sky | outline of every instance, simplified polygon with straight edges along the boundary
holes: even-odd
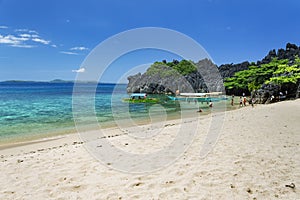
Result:
[[[87,0],[83,1],[67,0],[0,0],[0,81],[9,80],[25,80],[46,81],[56,79],[75,80],[79,73],[84,73],[85,69],[82,65],[89,55],[99,44],[115,35],[128,30],[146,27],[159,27],[173,30],[183,34],[193,39],[203,47],[217,65],[229,63],[239,63],[247,60],[251,62],[262,59],[271,49],[285,48],[287,42],[294,43],[300,46],[300,24],[299,20],[300,0],[254,0],[250,1],[232,0],[116,0]],[[116,82],[122,76],[135,68],[142,65],[165,59],[169,61],[181,58],[173,53],[150,49],[121,56],[119,60],[114,61],[112,66],[102,77],[102,82]]]

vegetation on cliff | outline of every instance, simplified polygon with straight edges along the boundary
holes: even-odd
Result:
[[[175,60],[174,60],[171,62],[167,62],[164,60],[161,62],[156,62],[151,65],[146,72],[146,75],[152,76],[150,75],[155,75],[159,74],[162,78],[172,76],[177,77],[181,75],[185,76],[186,75],[193,73],[195,73],[197,70],[196,66],[190,61],[184,60],[179,61]]]
[[[279,59],[276,57],[272,59],[272,61],[266,64],[256,65],[252,64],[247,70],[238,71],[231,77],[225,78],[224,83],[225,87],[230,90],[231,89],[239,89],[251,91],[259,89],[264,84],[273,84],[281,86],[285,84],[296,84],[300,79],[300,60],[298,56],[295,56],[293,63],[288,59]]]

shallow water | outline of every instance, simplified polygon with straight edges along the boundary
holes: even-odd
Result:
[[[32,138],[39,138],[54,135],[76,132],[76,128],[73,118],[72,105],[73,83],[17,82],[1,82],[0,87],[0,141],[3,142],[14,140],[24,140]],[[150,95],[150,97],[160,98],[160,104],[128,104],[121,99],[128,97],[125,84],[99,84],[95,93],[95,110],[98,124],[92,124],[93,113],[82,113],[80,119],[84,121],[84,124],[92,129],[99,127],[109,127],[116,126],[117,121],[124,120],[129,118],[136,123],[149,123],[156,118],[165,120],[174,119],[182,117],[183,111],[191,116],[195,116],[197,110],[200,106],[203,111],[201,115],[210,113],[211,111],[206,103],[182,102],[169,101],[165,95]],[[229,105],[229,100],[225,103],[214,103],[213,111],[223,111],[225,105],[226,109],[232,109]],[[81,95],[91,92],[93,84],[83,84],[79,86]]]

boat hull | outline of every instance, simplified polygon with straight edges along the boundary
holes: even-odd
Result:
[[[158,103],[159,101],[158,99],[154,98],[138,99],[125,98],[124,97],[123,102],[134,103]]]
[[[211,102],[209,101],[216,102],[226,100],[229,98],[225,97],[200,97],[196,98],[184,97],[180,97],[168,96],[169,99],[175,101],[183,101],[190,102],[194,101],[201,102]]]

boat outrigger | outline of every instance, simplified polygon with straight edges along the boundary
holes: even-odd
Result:
[[[130,96],[130,98],[124,98],[123,100],[124,102],[135,103],[158,103],[159,101],[158,99],[154,98],[149,98],[146,93],[132,93]]]
[[[208,102],[213,101],[211,102],[216,102],[229,99],[227,97],[222,95],[222,92],[213,92],[209,93],[181,93],[175,96],[167,96],[170,100],[177,101],[184,101],[191,102],[189,101],[202,102]]]

